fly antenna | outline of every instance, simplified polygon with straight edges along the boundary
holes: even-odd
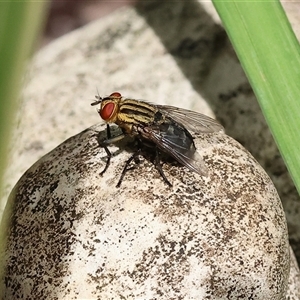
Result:
[[[100,97],[98,89],[97,90],[97,94],[99,94],[95,96],[96,100],[93,100],[95,101],[91,103],[91,106],[94,106],[101,103],[103,99],[104,98]]]

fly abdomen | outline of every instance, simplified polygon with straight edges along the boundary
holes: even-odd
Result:
[[[196,151],[195,145],[194,144],[192,135],[182,126],[178,123],[174,122],[170,122],[161,124],[159,127],[163,139],[167,141],[183,154],[191,151],[192,150]]]

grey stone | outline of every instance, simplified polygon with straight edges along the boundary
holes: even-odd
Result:
[[[287,291],[290,266],[288,236],[284,212],[276,190],[269,177],[250,154],[232,138],[222,133],[196,135],[195,145],[209,170],[208,176],[201,176],[171,162],[163,164],[165,175],[174,184],[171,188],[166,185],[151,162],[145,159],[127,172],[120,188],[115,187],[126,160],[134,148],[126,139],[110,149],[115,154],[106,173],[102,177],[98,174],[104,168],[107,155],[103,148],[99,148],[96,138],[97,131],[101,132],[100,139],[106,138],[105,125],[96,125],[69,139],[34,164],[24,175],[14,189],[10,201],[14,207],[8,239],[7,263],[5,278],[6,286],[4,299],[28,298],[41,299],[190,299],[284,299]]]

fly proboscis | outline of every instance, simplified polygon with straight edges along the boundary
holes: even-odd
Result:
[[[109,96],[102,98],[96,95],[96,100],[90,105],[96,105],[100,104],[100,108],[97,110],[100,116],[107,124],[107,139],[102,141],[98,141],[100,146],[104,147],[108,157],[105,167],[100,174],[103,175],[109,166],[112,155],[108,148],[109,145],[122,139],[126,136],[132,136],[137,142],[138,148],[126,162],[123,170],[117,185],[119,187],[131,162],[133,161],[138,162],[138,158],[144,148],[155,149],[155,155],[153,163],[165,182],[170,186],[172,186],[162,170],[161,159],[161,152],[165,153],[169,155],[182,165],[195,172],[203,176],[207,175],[208,170],[203,160],[197,151],[194,143],[194,139],[190,131],[196,133],[211,133],[220,131],[224,128],[217,121],[203,114],[184,109],[171,106],[161,105],[157,105],[144,101],[126,98],[122,97],[121,93],[115,92]],[[120,127],[122,133],[114,137],[111,137],[109,123],[114,123]]]

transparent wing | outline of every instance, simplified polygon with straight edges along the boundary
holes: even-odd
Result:
[[[207,176],[208,170],[204,162],[199,154],[194,147],[190,147],[190,149],[185,148],[174,141],[174,135],[170,135],[165,132],[158,130],[154,129],[151,127],[147,127],[143,129],[146,133],[145,137],[149,140],[156,144],[159,148],[176,159],[179,163],[191,170],[201,175]]]
[[[209,133],[216,132],[220,131],[224,129],[222,125],[221,125],[215,120],[207,116],[200,113],[184,109],[171,106],[156,105],[160,111],[170,118],[177,122],[181,124],[186,128],[196,133]]]

